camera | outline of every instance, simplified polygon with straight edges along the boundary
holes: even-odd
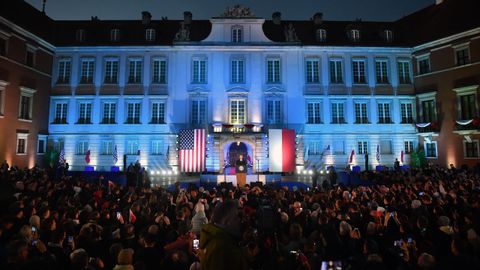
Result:
[[[199,248],[199,239],[193,239],[193,248],[194,250],[198,250]]]

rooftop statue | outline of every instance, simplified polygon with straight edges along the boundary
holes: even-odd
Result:
[[[240,5],[237,4],[232,7],[227,7],[221,17],[232,18],[238,18],[253,17],[255,16],[252,11],[248,7],[244,7]]]

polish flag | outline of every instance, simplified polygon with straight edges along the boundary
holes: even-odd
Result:
[[[129,213],[129,222],[133,224],[134,222],[135,224],[136,218],[136,217],[132,210],[130,208]]]
[[[355,155],[355,152],[353,148],[349,157],[349,163],[353,163],[353,159]]]
[[[401,161],[403,164],[404,160],[404,152],[402,149],[401,154]]]
[[[269,129],[269,171],[274,172],[295,172],[295,131],[290,129]]]

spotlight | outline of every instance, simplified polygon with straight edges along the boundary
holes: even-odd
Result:
[[[313,170],[309,170],[308,173],[309,175],[313,175]]]
[[[320,174],[323,174],[325,172],[322,170],[321,169]]]
[[[160,171],[156,171],[156,174],[159,175],[160,175]]]
[[[172,171],[168,171],[168,175],[172,175]]]
[[[153,171],[150,172],[151,175],[155,175],[155,172]]]
[[[162,175],[166,175],[166,171],[164,170],[162,170]]]

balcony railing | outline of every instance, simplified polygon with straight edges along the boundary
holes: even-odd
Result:
[[[436,122],[432,122],[431,124],[425,127],[419,127],[418,125],[416,126],[418,131],[418,133],[439,133],[440,131],[440,127]]]
[[[232,133],[236,134],[245,133],[255,133],[262,132],[263,126],[264,125],[246,124],[234,124],[236,125],[230,124],[222,124],[218,123],[212,125],[213,129],[213,132],[218,133]]]

